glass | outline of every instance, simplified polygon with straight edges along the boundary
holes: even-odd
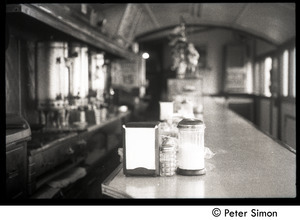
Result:
[[[289,64],[289,54],[288,50],[285,50],[283,54],[282,61],[282,96],[288,96],[288,85],[289,87],[288,80],[289,76],[288,75],[289,67],[288,62]]]
[[[272,63],[272,59],[271,57],[267,57],[265,60],[264,65],[265,63],[264,68],[265,68],[264,71],[264,95],[268,97],[271,97],[270,87],[271,83],[271,77]]]
[[[175,174],[177,166],[176,159],[176,150],[175,146],[165,145],[167,146],[162,146],[160,152],[160,176],[172,176]]]
[[[205,173],[204,154],[204,133],[205,125],[201,120],[192,118],[190,119],[185,119],[181,120],[178,124],[178,170],[178,174],[187,175],[201,175]]]

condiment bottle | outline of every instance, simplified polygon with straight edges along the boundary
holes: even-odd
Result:
[[[176,151],[176,147],[171,145],[162,145],[160,148],[160,176],[172,176],[175,174],[177,166]]]

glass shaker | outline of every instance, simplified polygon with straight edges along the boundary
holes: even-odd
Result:
[[[172,176],[175,174],[177,166],[176,153],[176,146],[168,145],[162,145],[160,148],[160,176]]]
[[[182,119],[178,124],[178,165],[177,173],[183,175],[201,175],[205,174],[204,153],[204,132],[205,126],[202,120],[191,118]]]

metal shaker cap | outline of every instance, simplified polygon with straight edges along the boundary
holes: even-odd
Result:
[[[202,120],[193,118],[187,118],[183,119],[178,123],[177,128],[205,128],[205,126]]]

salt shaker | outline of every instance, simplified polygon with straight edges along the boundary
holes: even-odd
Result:
[[[176,147],[171,145],[162,145],[160,149],[160,176],[172,176],[175,174],[177,166],[176,151]]]

